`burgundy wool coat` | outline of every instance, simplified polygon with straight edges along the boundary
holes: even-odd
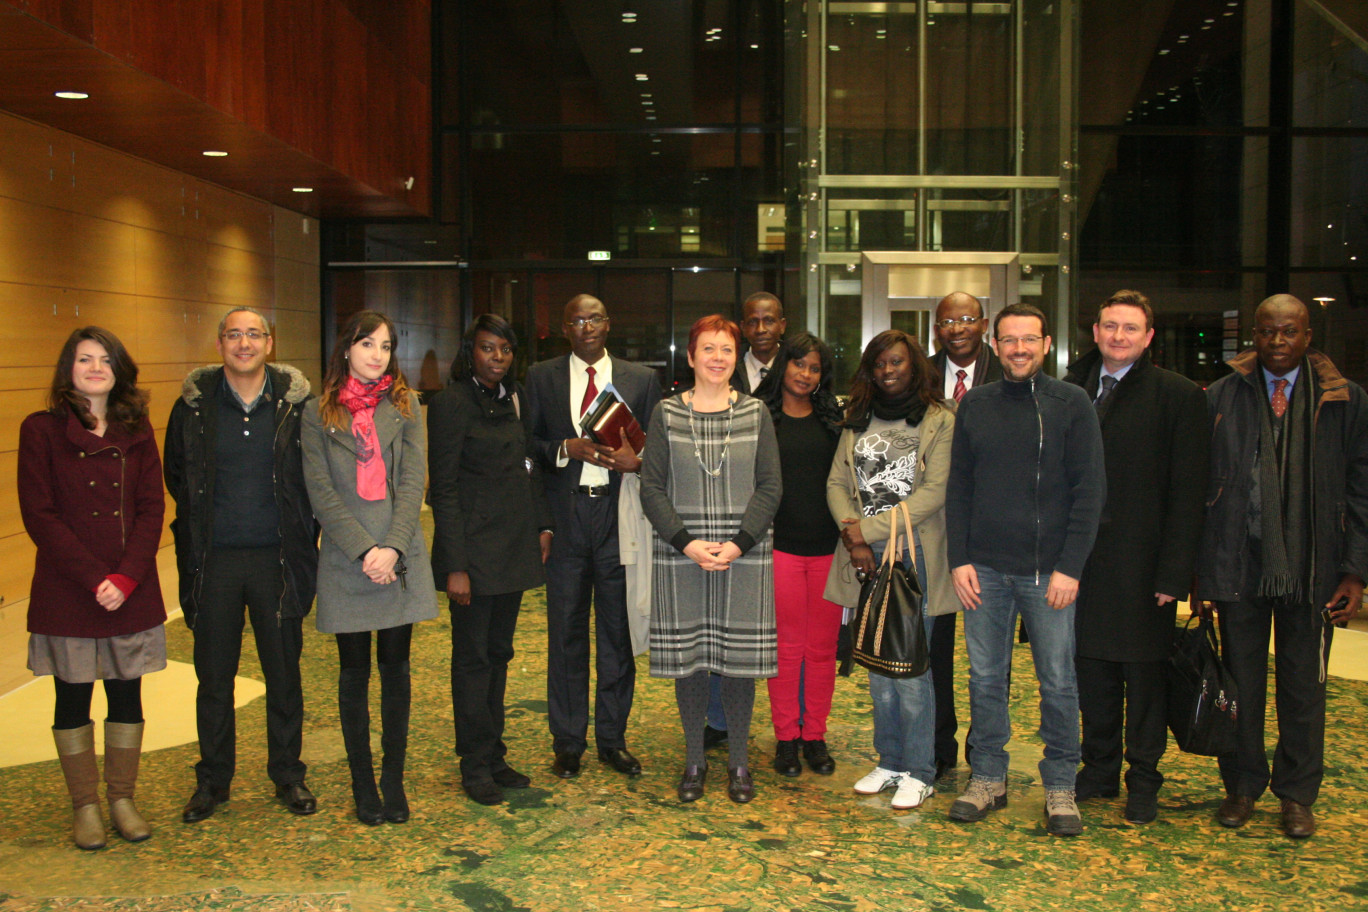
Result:
[[[37,548],[27,619],[29,632],[55,636],[101,638],[131,634],[153,628],[166,619],[155,559],[163,529],[164,499],[159,455],[152,427],[146,419],[135,434],[112,422],[103,438],[92,434],[69,409],[65,414],[33,413],[21,424],[18,463],[18,493],[23,524]],[[106,611],[98,603],[93,592],[110,573],[120,573],[138,582],[136,589],[115,612]]]

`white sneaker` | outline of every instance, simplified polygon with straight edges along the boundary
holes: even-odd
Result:
[[[856,782],[853,787],[856,793],[864,795],[874,795],[898,785],[905,773],[890,770],[880,767],[876,768]]]
[[[903,775],[900,780],[895,794],[891,802],[891,807],[896,810],[906,810],[918,807],[936,792],[933,787],[910,775]]]

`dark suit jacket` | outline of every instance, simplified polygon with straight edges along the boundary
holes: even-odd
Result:
[[[581,435],[577,415],[571,415],[570,398],[569,354],[537,363],[530,368],[525,379],[531,423],[533,448],[544,470],[544,484],[548,497],[572,492],[578,485],[583,463],[573,459],[563,468],[556,467],[561,441]],[[655,372],[649,368],[610,356],[614,385],[649,436],[648,422],[662,394]],[[621,473],[609,471],[610,483],[615,496],[620,485]]]
[[[972,382],[972,388],[1001,379],[1003,375],[1000,363],[995,353],[985,341],[982,345],[970,378]],[[942,383],[947,370],[948,354],[945,350],[937,351],[930,359],[932,363],[941,374]]]
[[[1100,417],[1107,482],[1107,498],[1093,551],[1081,576],[1076,615],[1076,648],[1079,656],[1117,662],[1159,662],[1170,654],[1176,605],[1156,606],[1156,591],[1182,598],[1188,594],[1201,535],[1208,469],[1208,444],[1211,435],[1205,395],[1195,384],[1183,377],[1154,365],[1146,353],[1137,361],[1110,393],[1110,404]],[[1095,348],[1070,366],[1066,381],[1082,387],[1089,397],[1096,397],[1102,357]]]

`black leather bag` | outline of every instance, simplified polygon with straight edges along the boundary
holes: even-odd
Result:
[[[883,560],[874,576],[862,585],[860,600],[853,622],[853,643],[852,656],[855,662],[875,673],[894,678],[918,677],[926,672],[929,666],[928,646],[923,625],[922,588],[915,569],[915,548],[909,516],[905,504],[900,503],[892,509],[901,512],[902,523],[906,532],[905,539],[900,541],[898,516],[893,516],[892,529]],[[901,552],[905,543],[908,559],[904,565]]]
[[[1198,623],[1193,627],[1193,618],[1176,634],[1174,649],[1170,659],[1168,706],[1168,723],[1181,751],[1212,757],[1233,753],[1236,747],[1238,714],[1237,691],[1233,677],[1221,659],[1213,621],[1193,615]]]

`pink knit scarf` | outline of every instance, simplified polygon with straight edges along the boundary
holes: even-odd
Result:
[[[350,375],[338,391],[338,400],[352,415],[352,430],[356,445],[357,463],[357,493],[362,499],[372,501],[384,500],[387,492],[385,467],[381,453],[374,418],[374,410],[392,385],[393,377],[386,374],[373,384],[365,384]]]

